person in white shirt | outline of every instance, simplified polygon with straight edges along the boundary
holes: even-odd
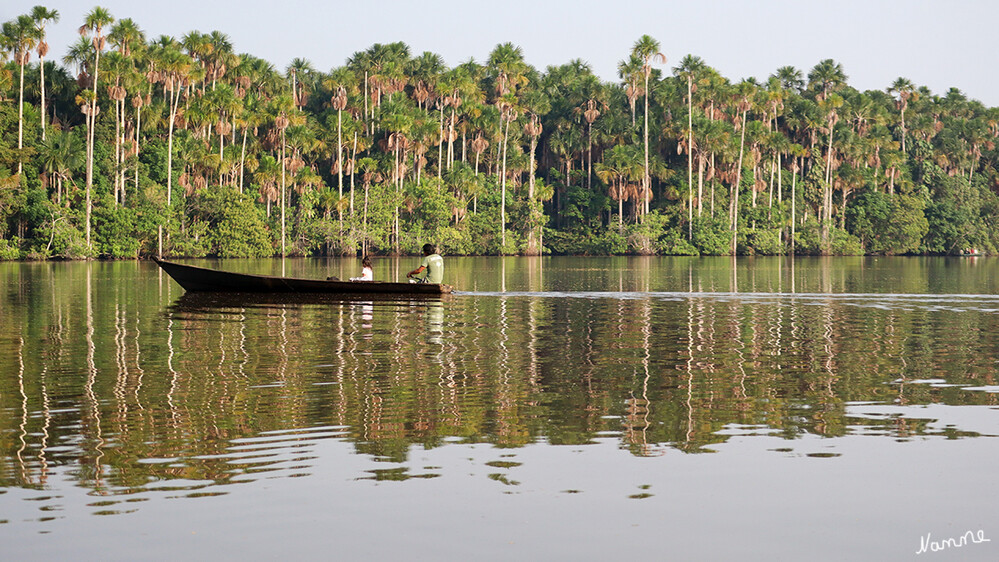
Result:
[[[359,277],[353,277],[349,279],[352,281],[373,281],[373,273],[372,264],[371,260],[369,256],[364,256],[362,260],[362,275]]]

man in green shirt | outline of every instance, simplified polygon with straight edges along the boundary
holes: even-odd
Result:
[[[422,276],[416,278],[416,282],[423,283],[430,283],[439,284],[443,282],[444,268],[443,258],[436,252],[433,244],[425,244],[423,247],[423,259],[419,267],[407,274],[407,278],[412,279],[424,272]]]

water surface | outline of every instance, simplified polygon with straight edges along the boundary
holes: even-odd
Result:
[[[926,534],[940,540],[973,530],[995,540],[921,555],[990,560],[999,555],[999,489],[991,472],[999,458],[997,394],[999,263],[988,259],[926,258],[748,259],[713,258],[449,258],[446,278],[458,292],[440,299],[341,300],[328,297],[190,296],[149,262],[0,264],[0,531],[5,558],[130,560],[147,557],[401,559],[605,559],[644,555],[660,559],[912,559]],[[306,277],[355,275],[356,259],[195,262],[238,271]],[[376,279],[401,279],[413,261],[384,259],[375,262]]]

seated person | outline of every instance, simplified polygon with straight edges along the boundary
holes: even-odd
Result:
[[[373,281],[373,273],[372,264],[371,260],[369,256],[364,256],[362,260],[362,273],[360,277],[353,277],[349,279],[352,281]]]
[[[434,246],[426,243],[423,247],[423,259],[419,267],[407,274],[407,278],[414,279],[418,283],[432,283],[439,284],[443,282],[444,266],[442,257],[436,253]],[[422,276],[416,277],[422,273]]]

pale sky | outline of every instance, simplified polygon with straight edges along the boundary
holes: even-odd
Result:
[[[306,58],[320,71],[343,65],[349,56],[376,43],[404,41],[415,56],[424,51],[437,52],[450,67],[472,58],[481,63],[498,43],[511,42],[523,48],[526,61],[540,70],[578,58],[590,64],[595,74],[607,81],[617,81],[617,63],[626,58],[635,41],[645,33],[657,39],[669,61],[662,67],[668,73],[687,53],[696,55],[734,82],[749,76],[764,80],[780,66],[791,65],[806,73],[821,60],[831,58],[842,65],[852,87],[862,90],[886,88],[900,75],[942,96],[952,86],[990,106],[999,106],[999,84],[994,26],[999,20],[999,2],[992,0],[783,0],[761,1],[735,0],[618,0],[506,0],[499,2],[436,0],[97,0],[5,0],[0,7],[0,21],[8,21],[39,4],[59,11],[61,20],[49,28],[50,57],[61,58],[76,37],[85,13],[98,4],[117,18],[131,17],[150,39],[163,34],[179,37],[190,31],[220,31],[230,36],[235,50],[264,58],[283,70],[294,57]]]

